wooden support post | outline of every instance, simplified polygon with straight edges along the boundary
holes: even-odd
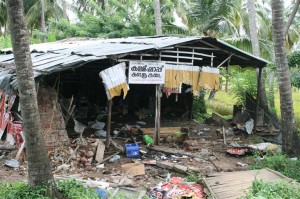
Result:
[[[225,88],[225,92],[228,93],[228,86],[229,72],[229,68],[227,65],[226,70],[226,76],[225,80],[226,78]]]
[[[258,119],[259,110],[260,98],[261,83],[262,73],[262,68],[257,69],[259,70],[257,81],[257,92],[256,103],[255,118],[254,130],[254,134],[256,134]]]
[[[110,144],[110,137],[111,125],[111,121],[112,105],[112,99],[109,99],[107,105],[108,103],[108,112],[107,123],[107,127],[106,142],[106,148],[107,150]]]
[[[158,145],[159,145],[160,139],[160,121],[161,105],[161,99],[160,86],[158,83],[156,86],[156,101],[155,105],[156,103],[155,116],[155,127],[154,136],[155,144]]]

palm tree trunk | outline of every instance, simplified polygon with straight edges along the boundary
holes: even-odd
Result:
[[[44,35],[46,33],[45,20],[45,0],[41,0],[41,30]],[[42,37],[43,42],[45,42],[45,38],[43,34],[43,39]]]
[[[251,0],[247,0],[247,4],[249,19],[249,24],[250,36],[252,47],[253,55],[260,57],[260,53],[259,42],[257,33],[256,18],[255,1]],[[264,107],[267,108],[268,103],[267,100],[265,87],[264,78],[262,78],[257,81],[260,81],[260,93],[259,100]],[[257,77],[258,75],[258,69],[257,71]],[[263,74],[262,77],[264,76]]]
[[[273,110],[275,108],[275,104],[274,91],[274,87],[275,71],[273,70],[269,72],[268,76],[269,88],[269,92],[271,96],[271,99],[269,100],[270,104],[270,106]]]
[[[156,101],[155,120],[155,135],[154,133],[155,143],[157,145],[159,145],[160,141],[160,124],[161,106],[161,85],[157,84],[156,87]],[[160,7],[160,0],[154,0],[154,8],[155,20],[156,34],[159,36],[163,35],[162,34],[162,25]]]
[[[162,22],[161,18],[160,5],[160,0],[154,0],[154,10],[155,20],[156,34],[159,36],[163,35],[162,34]]]
[[[294,117],[294,112],[293,105],[291,84],[287,58],[285,45],[284,24],[284,5],[282,0],[271,0],[272,15],[273,39],[274,44],[275,58],[276,65],[279,78],[278,81],[279,85],[280,101],[281,116],[283,137],[282,138],[282,147],[283,151],[291,155],[298,153],[299,155],[299,151],[295,144],[298,139],[296,132]]]
[[[63,15],[65,19],[68,19],[67,12],[67,5],[66,0],[63,0],[61,1],[62,5]]]
[[[34,186],[45,184],[49,185],[49,193],[52,197],[56,192],[56,188],[53,176],[51,170],[49,160],[45,146],[44,139],[44,135],[41,127],[37,101],[37,95],[35,87],[35,82],[33,74],[31,55],[29,47],[29,40],[27,30],[24,20],[23,0],[6,0],[8,12],[10,32],[11,36],[17,77],[21,111],[23,120],[23,125],[26,141],[26,149],[28,165],[28,171],[29,183]]]

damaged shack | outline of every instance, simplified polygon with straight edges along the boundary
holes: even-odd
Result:
[[[113,197],[120,189],[140,194],[140,196],[127,198],[140,198],[147,193],[154,198],[174,198],[195,196],[199,198],[206,198],[208,191],[222,199],[224,192],[235,195],[245,193],[236,189],[248,189],[256,176],[255,172],[241,172],[248,180],[235,179],[224,189],[215,185],[213,172],[244,170],[249,164],[244,156],[254,151],[277,150],[279,146],[269,143],[254,144],[245,139],[254,137],[247,134],[268,135],[277,133],[279,126],[268,112],[263,109],[259,102],[251,96],[247,96],[246,107],[233,105],[233,119],[229,121],[214,113],[210,119],[213,124],[198,123],[192,120],[194,97],[204,90],[214,93],[218,91],[220,86],[220,67],[239,66],[243,68],[250,67],[259,71],[259,79],[262,74],[262,69],[268,62],[240,50],[220,40],[209,37],[134,37],[114,39],[99,39],[75,38],[49,43],[30,45],[37,91],[39,109],[52,169],[56,179],[67,179],[74,178],[92,187],[96,187],[100,195],[112,190]],[[25,141],[23,134],[18,94],[18,82],[16,78],[13,54],[10,49],[4,49],[0,55],[0,139],[9,143],[11,148],[19,148],[15,161],[9,161],[6,166],[19,167],[21,172],[26,171],[26,162],[18,163]],[[183,178],[174,175],[184,175],[193,172],[213,178],[205,180],[206,189],[200,184],[187,184]],[[271,176],[270,179],[280,178],[272,172],[264,169],[264,176]],[[228,179],[220,175],[221,179]]]
[[[76,38],[50,43],[30,45],[38,96],[38,103],[47,146],[53,147],[69,143],[68,137],[76,137],[82,128],[94,126],[89,132],[84,131],[85,136],[107,137],[114,132],[114,128],[122,128],[117,123],[130,124],[138,124],[146,128],[145,132],[152,135],[159,141],[161,125],[165,126],[164,121],[169,120],[179,121],[192,118],[193,96],[197,96],[202,88],[215,91],[219,90],[219,67],[226,67],[234,65],[259,69],[261,78],[261,69],[266,66],[267,62],[242,51],[218,39],[207,37],[165,37],[135,37],[115,39],[96,39]],[[22,144],[22,119],[19,113],[17,87],[17,82],[14,69],[13,53],[9,50],[3,50],[0,56],[1,70],[0,76],[1,80],[1,114],[0,137],[7,140],[12,144]],[[259,102],[255,102],[256,110],[252,117],[257,125]],[[152,70],[148,71],[146,77],[143,75],[147,66]],[[113,117],[114,123],[110,122]]]

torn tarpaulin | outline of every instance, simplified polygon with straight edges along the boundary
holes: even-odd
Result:
[[[16,96],[12,94],[11,96],[7,95],[6,91],[2,90],[0,90],[0,138],[1,138],[5,130],[8,123],[13,121],[13,119],[10,111],[14,103]]]
[[[121,92],[123,89],[124,95],[123,97],[125,98],[129,89],[129,87],[126,80],[125,69],[126,66],[125,63],[121,63],[114,66],[100,72],[99,74],[102,79],[103,79],[103,83],[105,87],[106,93],[109,100],[116,96],[120,96],[121,94]]]
[[[167,198],[178,199],[184,198],[199,199],[207,197],[202,186],[198,184],[194,183],[186,182],[183,178],[177,177],[173,177],[168,180],[170,181],[160,183],[159,185],[151,189],[150,193],[150,197],[152,197],[158,199],[169,199]]]
[[[252,148],[248,147],[234,147],[227,149],[227,151],[226,152],[232,155],[236,155],[241,156],[251,154],[253,154],[254,150]]]

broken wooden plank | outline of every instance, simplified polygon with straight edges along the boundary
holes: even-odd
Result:
[[[218,115],[214,113],[212,113],[212,120],[213,120],[218,123],[221,124],[226,127],[230,127],[231,125],[231,123],[225,119]]]
[[[121,152],[117,152],[103,159],[102,161],[98,162],[98,164],[103,164],[101,163],[105,162],[114,156],[119,154]]]
[[[15,159],[19,161],[21,155],[25,147],[25,140],[21,145],[21,146],[18,151],[16,156]]]
[[[246,195],[247,191],[251,188],[252,184],[255,179],[260,179],[266,182],[272,182],[283,179],[290,180],[290,179],[277,172],[270,169],[263,169],[259,170],[239,171],[235,172],[219,173],[209,174],[215,177],[208,177],[203,180],[205,184],[208,188],[213,196],[217,199],[230,198],[238,198]]]
[[[161,127],[160,130],[160,137],[167,137],[167,136],[175,134],[177,132],[181,131],[181,127]],[[141,128],[141,131],[142,129],[144,135],[151,135],[152,137],[154,130],[154,128]]]
[[[98,141],[98,144],[96,154],[95,159],[97,162],[101,162],[103,160],[105,147],[104,143],[102,141]]]
[[[17,148],[13,145],[0,145],[0,150],[14,150]]]
[[[158,147],[147,147],[147,149],[155,151],[164,153],[172,155],[178,155],[187,156],[189,157],[203,159],[203,160],[205,159],[201,156],[190,153],[189,153],[178,151],[171,150],[166,148]]]

